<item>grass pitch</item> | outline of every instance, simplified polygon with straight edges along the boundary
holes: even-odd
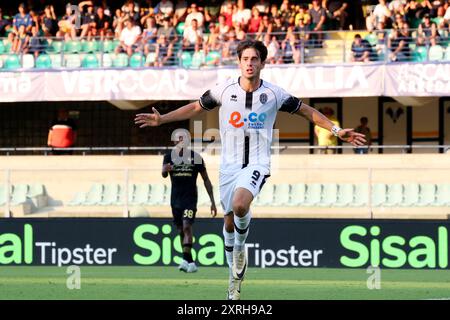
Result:
[[[224,268],[206,267],[199,268],[199,272],[192,274],[185,274],[171,266],[169,267],[81,267],[81,289],[69,290],[66,285],[68,275],[65,267],[0,267],[0,299],[137,299],[160,300],[224,300],[226,295],[228,270]],[[367,285],[368,274],[365,269],[310,269],[278,268],[264,269],[250,268],[243,283],[241,298],[245,300],[283,300],[338,299],[450,299],[450,270],[381,270],[381,289],[368,290]]]

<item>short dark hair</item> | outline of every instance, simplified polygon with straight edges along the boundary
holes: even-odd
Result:
[[[360,34],[356,34],[354,37],[354,39],[362,39],[361,35]]]
[[[244,40],[239,43],[239,44],[237,48],[237,52],[239,60],[241,59],[242,54],[244,50],[250,48],[254,48],[258,53],[261,60],[261,62],[265,62],[266,59],[268,54],[268,51],[266,47],[261,41],[249,40]]]

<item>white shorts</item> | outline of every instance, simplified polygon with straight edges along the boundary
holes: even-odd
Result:
[[[224,215],[226,215],[233,211],[233,206],[232,204],[235,191],[238,188],[244,188],[250,191],[254,199],[259,193],[270,174],[268,169],[262,166],[252,165],[230,174],[220,173],[219,182],[220,199],[222,207],[224,211]]]

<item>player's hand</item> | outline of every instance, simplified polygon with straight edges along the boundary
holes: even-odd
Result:
[[[212,204],[211,207],[211,214],[213,218],[216,217],[217,213],[217,209],[215,204]]]
[[[354,132],[354,129],[343,129],[339,131],[338,135],[340,139],[346,142],[350,143],[355,146],[362,146],[366,144],[366,142],[365,135],[360,133]]]
[[[167,172],[168,172],[172,171],[173,167],[171,164],[166,164],[163,166],[163,170]]]
[[[150,126],[157,126],[161,125],[161,117],[160,113],[155,109],[157,108],[152,108],[153,112],[154,113],[145,113],[137,114],[134,120],[136,125],[140,125],[140,128],[142,128]]]

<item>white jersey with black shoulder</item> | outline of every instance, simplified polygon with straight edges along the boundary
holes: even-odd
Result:
[[[258,89],[253,92],[245,92],[239,84],[239,78],[233,78],[217,85],[203,94],[199,100],[200,104],[204,109],[209,111],[219,106],[219,118],[221,145],[221,173],[232,173],[251,165],[260,165],[266,167],[270,172],[270,159],[274,125],[278,111],[288,112],[294,114],[299,110],[302,104],[301,100],[289,94],[282,88],[262,80]]]

